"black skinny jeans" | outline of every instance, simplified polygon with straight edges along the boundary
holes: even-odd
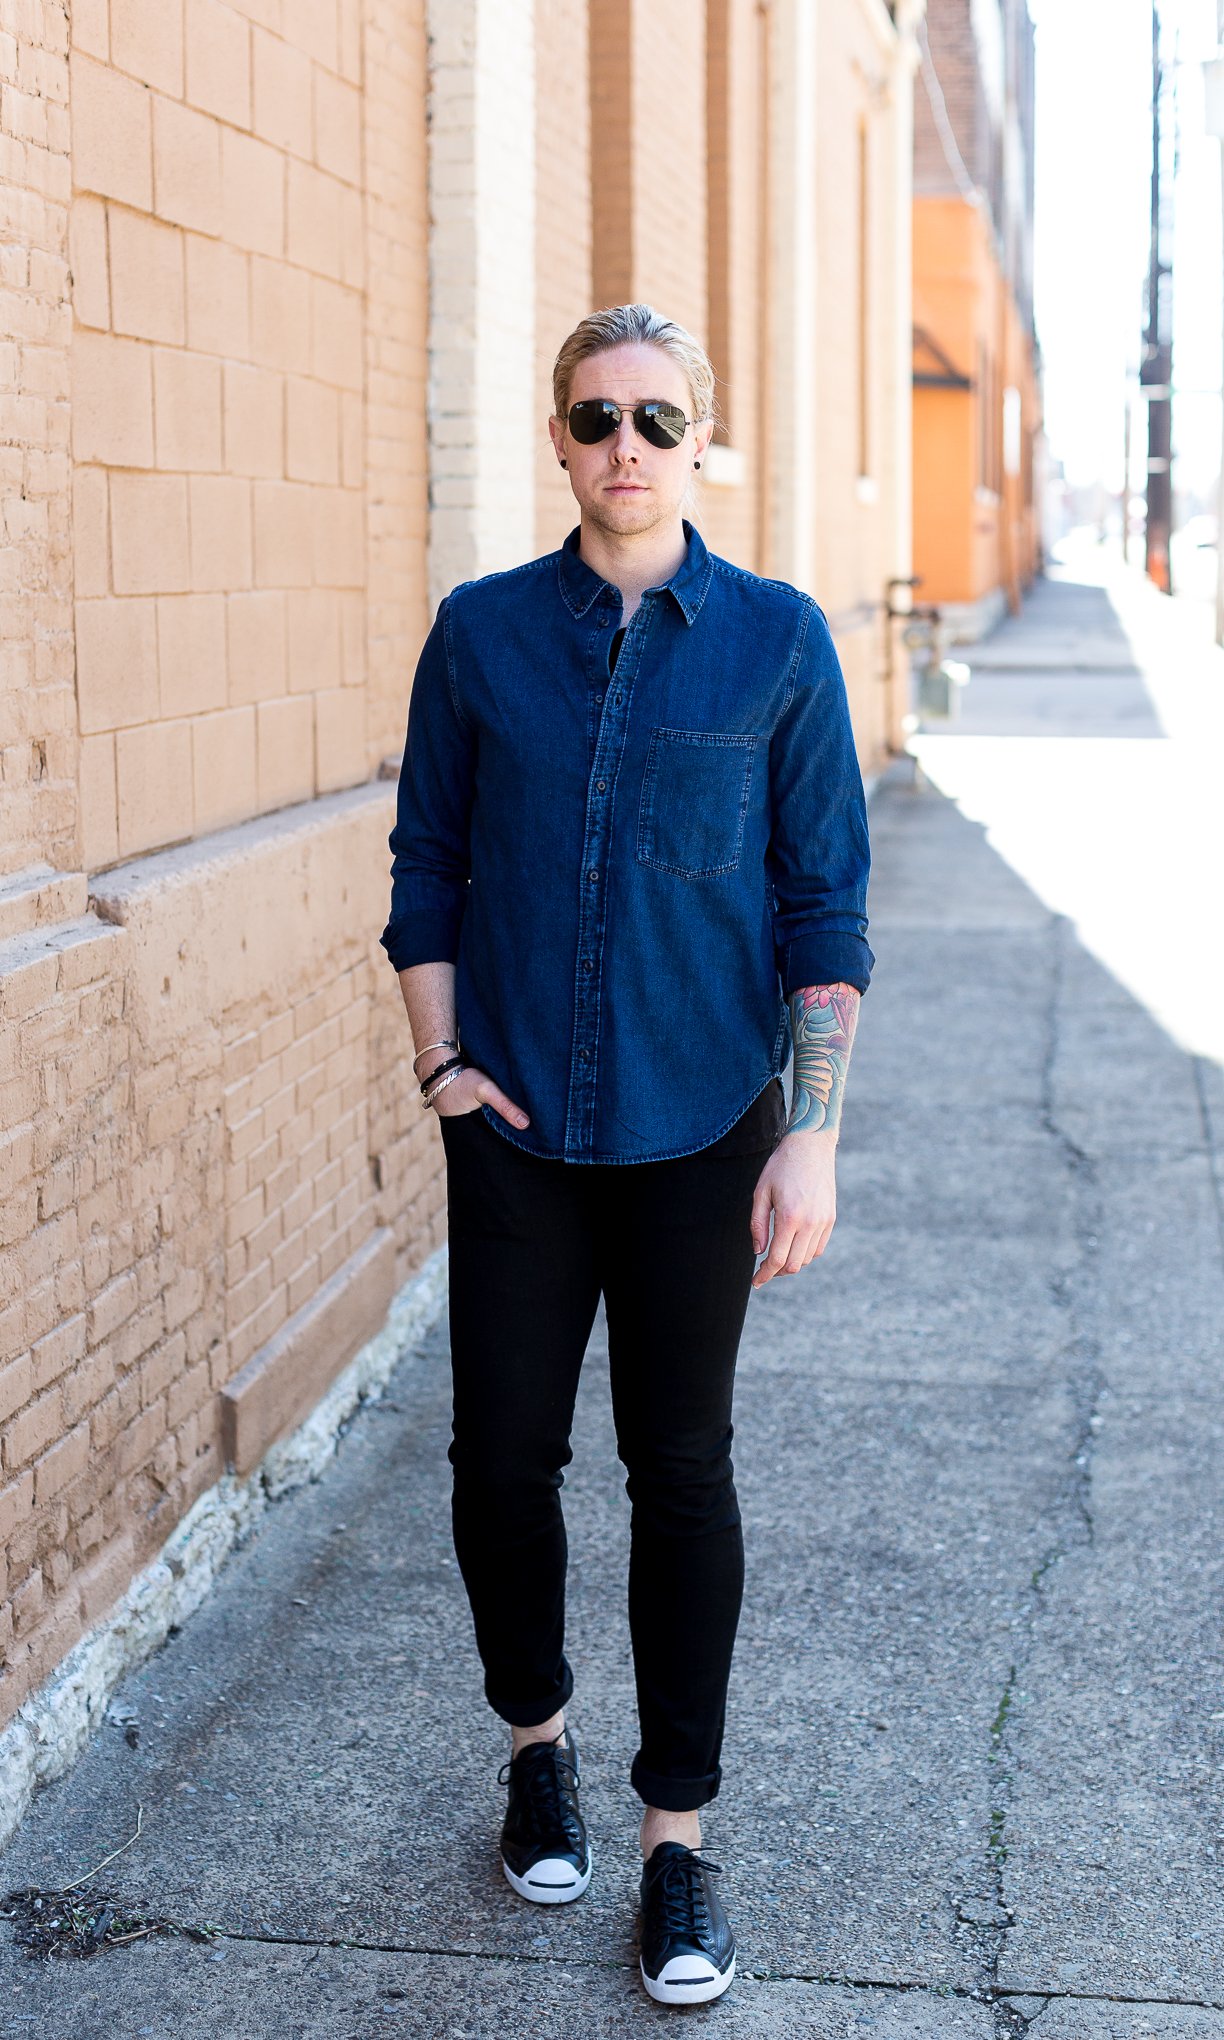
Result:
[[[509,1724],[536,1726],[568,1702],[574,1681],[563,1647],[567,1547],[560,1497],[580,1369],[602,1291],[606,1305],[614,1422],[632,1508],[628,1601],[641,1735],[630,1781],[645,1803],[673,1811],[696,1809],[718,1793],[727,1686],[744,1582],[742,1533],[730,1455],[734,1367],[755,1266],[749,1211],[759,1174],[785,1128],[782,1084],[774,1078],[727,1134],[693,1155],[653,1163],[577,1165],[531,1155],[504,1138],[476,1111],[440,1119],[447,1163],[450,1321],[454,1392],[452,1523],[456,1553],[471,1604],[489,1704]]]

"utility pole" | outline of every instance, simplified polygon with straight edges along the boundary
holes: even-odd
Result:
[[[1147,292],[1147,320],[1139,379],[1148,396],[1148,458],[1145,568],[1149,576],[1165,593],[1172,593],[1169,550],[1172,526],[1172,177],[1164,177],[1162,120],[1164,81],[1159,0],[1152,0],[1152,144],[1150,252]]]

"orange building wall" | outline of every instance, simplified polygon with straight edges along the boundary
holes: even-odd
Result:
[[[971,389],[915,387],[913,394],[913,571],[922,577],[919,599],[954,605],[983,605],[999,590],[1013,609],[1037,569],[1038,538],[1031,486],[1032,441],[1041,418],[1031,347],[998,263],[987,213],[958,197],[919,196],[914,203],[914,324],[935,340],[956,371],[970,379]],[[1021,471],[1014,475],[1004,473],[1003,392],[1010,384],[1021,392]],[[938,363],[915,342],[915,369],[937,369]]]

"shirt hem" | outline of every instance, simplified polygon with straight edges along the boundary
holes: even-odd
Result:
[[[554,1160],[575,1165],[595,1164],[621,1166],[677,1159],[702,1151],[712,1145],[731,1129],[774,1079],[781,1077],[781,1070],[770,1070],[750,1095],[713,1134],[690,1146],[664,1150],[648,1154],[594,1154],[587,1156],[570,1156],[561,1151],[531,1147],[510,1131],[504,1118],[492,1107],[483,1104],[479,1109],[486,1120],[506,1142],[539,1159]]]

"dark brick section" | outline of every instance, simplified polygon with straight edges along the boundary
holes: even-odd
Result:
[[[990,0],[978,13],[979,23],[997,15],[997,41],[975,29],[973,0],[928,0],[926,30],[930,53],[954,138],[969,177],[986,197],[1004,270],[1027,328],[1032,331],[1032,230],[1034,199],[1034,32],[1026,0]],[[922,76],[916,82],[914,117],[914,194],[933,195],[957,192],[959,185],[942,139]],[[1018,173],[1008,176],[1007,129],[1016,132]],[[989,64],[1002,74],[992,82],[986,69]]]
[[[929,0],[926,28],[930,53],[956,143],[970,177],[981,187],[990,188],[989,166],[984,155],[988,124],[969,0]],[[916,195],[949,194],[959,189],[955,173],[948,160],[927,91],[920,77],[916,82],[914,114],[914,189]]]

